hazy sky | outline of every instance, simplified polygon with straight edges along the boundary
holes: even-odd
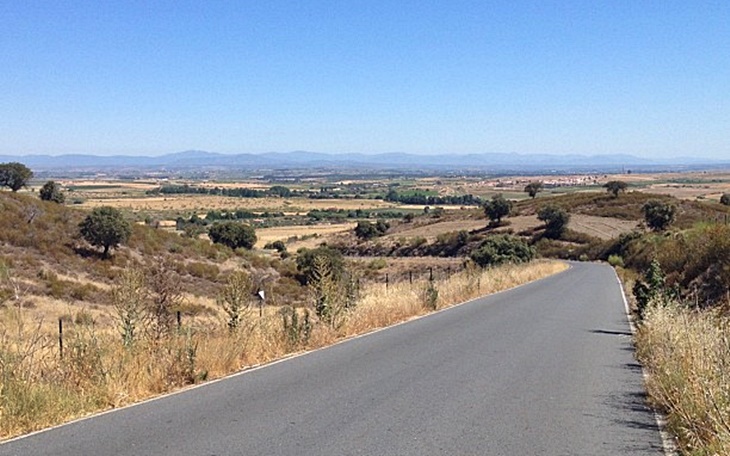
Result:
[[[196,149],[228,153],[276,151],[458,153],[496,152],[609,154],[628,153],[646,157],[695,156],[730,159],[730,1],[618,0],[594,1],[455,1],[276,1],[73,1],[7,0],[0,3],[0,154],[76,153],[150,155]]]

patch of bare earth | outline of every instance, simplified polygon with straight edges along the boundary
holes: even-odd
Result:
[[[600,217],[578,214],[572,214],[569,223],[569,228],[575,231],[583,233],[605,240],[615,238],[624,233],[630,232],[639,226],[639,222],[606,217]]]

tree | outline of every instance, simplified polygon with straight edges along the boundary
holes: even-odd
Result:
[[[65,196],[61,191],[60,185],[53,181],[47,181],[43,186],[40,191],[40,198],[45,201],[51,201],[59,204],[63,204],[65,200]]]
[[[612,193],[615,198],[618,197],[618,194],[625,191],[628,187],[628,185],[626,182],[614,180],[615,181],[610,181],[604,184],[604,188],[606,188],[608,193]]]
[[[79,225],[81,235],[92,245],[103,247],[103,257],[107,258],[110,249],[118,246],[118,245],[127,241],[131,235],[132,230],[131,225],[123,216],[119,210],[108,206],[103,206],[94,209]]]
[[[539,209],[537,214],[539,219],[545,223],[545,237],[553,239],[559,239],[562,235],[567,227],[570,217],[570,215],[563,209],[557,206],[549,205]]]
[[[543,182],[541,181],[534,181],[532,182],[531,182],[525,186],[524,190],[530,197],[534,199],[538,193],[542,191],[543,189]]]
[[[345,272],[344,260],[340,251],[327,246],[321,246],[315,249],[303,249],[299,251],[296,262],[299,273],[298,279],[302,285],[307,285],[314,276],[314,265],[316,257],[323,257],[329,268],[336,279],[339,279]]]
[[[665,229],[674,221],[676,213],[676,207],[670,204],[657,200],[648,200],[642,207],[642,211],[644,214],[647,226],[654,231],[661,231]]]
[[[22,163],[14,162],[0,164],[0,187],[9,187],[13,192],[17,192],[21,188],[26,186],[29,179],[33,176],[33,172]]]
[[[518,263],[527,262],[533,259],[535,255],[534,249],[528,245],[525,241],[515,236],[507,235],[500,235],[496,236],[491,236],[484,240],[478,249],[471,253],[470,258],[481,267],[494,266],[506,263]]]
[[[498,226],[502,218],[507,216],[510,214],[512,207],[512,202],[504,198],[500,193],[492,197],[491,201],[484,203],[483,208],[486,215],[491,221],[491,224]]]
[[[727,206],[730,206],[730,193],[725,193],[721,196],[720,201],[720,203]]]
[[[356,236],[360,239],[367,240],[383,235],[391,227],[388,223],[383,220],[378,220],[376,224],[366,221],[359,221],[356,226],[354,230]]]
[[[257,238],[253,227],[233,221],[217,223],[209,227],[208,234],[212,242],[226,245],[232,249],[241,248],[252,249],[256,242]]]

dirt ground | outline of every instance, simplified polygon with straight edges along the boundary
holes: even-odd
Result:
[[[613,218],[589,216],[590,215],[572,214],[569,224],[569,228],[575,231],[584,233],[604,240],[615,238],[624,233],[632,231],[639,226],[639,221],[630,221]]]

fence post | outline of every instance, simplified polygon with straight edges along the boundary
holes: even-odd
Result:
[[[63,322],[61,318],[60,317],[58,321],[59,327],[59,349],[60,359],[63,359]]]
[[[429,281],[433,281],[433,268],[431,267],[429,267]]]
[[[179,309],[176,313],[176,317],[178,329],[179,331],[181,328],[181,312]]]
[[[389,287],[389,276],[387,272],[385,275],[385,281],[386,289],[390,288]]]
[[[412,271],[409,270],[409,284],[413,285],[413,275]]]

